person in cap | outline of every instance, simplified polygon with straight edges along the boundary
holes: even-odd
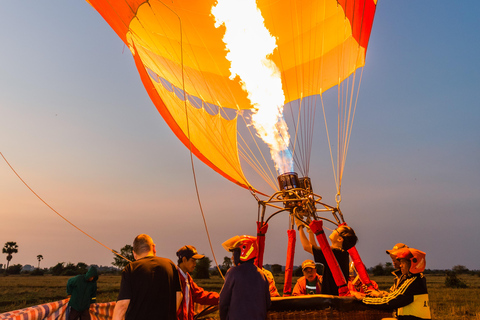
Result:
[[[366,296],[360,293],[356,293],[355,296],[358,299],[362,299],[362,303],[373,308],[384,310],[395,309],[395,319],[412,320],[427,320],[431,319],[431,313],[430,311],[426,280],[422,272],[425,270],[426,263],[425,259],[426,253],[413,248],[403,248],[395,252],[396,258],[399,262],[402,275],[395,290],[382,297],[372,297]]]
[[[178,271],[182,289],[183,297],[181,304],[177,312],[177,320],[194,320],[194,303],[205,305],[218,305],[219,299],[219,294],[215,292],[209,292],[198,286],[193,280],[190,274],[196,267],[197,260],[204,258],[205,256],[197,253],[195,246],[185,245],[176,252],[178,259]]]
[[[234,237],[224,242],[222,245],[227,251],[232,252],[234,266],[228,270],[225,276],[225,281],[220,293],[219,308],[220,320],[262,320],[266,319],[267,311],[271,304],[269,284],[263,271],[253,263],[258,253],[256,237],[244,235]]]
[[[323,264],[324,268],[322,283],[322,294],[325,294],[339,296],[338,287],[334,279],[333,274],[321,249],[317,244],[313,232],[301,220],[296,219],[300,237],[300,240],[305,251],[313,254],[315,262]],[[329,238],[331,242],[331,249],[339,265],[345,280],[347,280],[349,276],[349,255],[348,250],[354,246],[358,239],[354,231],[351,227],[344,225],[340,225],[330,234]],[[304,231],[305,227],[310,235],[308,239]]]
[[[370,296],[376,297],[380,297],[388,295],[391,292],[395,291],[398,285],[400,279],[402,275],[402,273],[400,269],[400,263],[398,259],[397,258],[396,252],[404,248],[408,248],[408,246],[402,243],[396,243],[391,250],[386,250],[386,253],[390,255],[394,267],[394,271],[392,271],[392,275],[394,276],[394,282],[392,286],[390,287],[389,291],[374,290],[370,290],[366,289],[366,293]]]
[[[293,290],[292,295],[294,296],[316,294],[320,294],[321,292],[322,280],[322,276],[318,275],[316,271],[316,266],[313,260],[306,260],[301,264],[303,274],[304,276],[298,279]]]
[[[98,274],[97,269],[93,266],[91,266],[85,275],[78,275],[68,280],[67,285],[67,294],[70,298],[68,305],[69,309],[68,320],[75,320],[79,319],[83,320],[87,320],[91,319],[89,312],[90,304],[95,302],[96,298]]]
[[[140,234],[135,239],[133,243],[133,253],[135,260],[127,265],[122,272],[119,295],[114,309],[113,320],[151,319],[176,320],[176,314],[182,298],[179,276],[176,266],[170,259],[158,257],[156,255],[156,246],[151,237],[145,234]]]

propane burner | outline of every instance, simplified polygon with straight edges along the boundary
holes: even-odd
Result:
[[[277,177],[279,184],[280,190],[284,191],[285,190],[289,190],[300,187],[300,182],[297,173],[293,172],[289,172],[281,175]]]
[[[310,177],[298,178],[298,174],[294,172],[289,172],[278,176],[277,178],[282,195],[283,204],[286,209],[295,210],[298,214],[302,215],[315,212],[315,202],[313,198],[312,199],[313,191]]]

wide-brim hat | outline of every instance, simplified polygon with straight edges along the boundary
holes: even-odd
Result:
[[[390,250],[386,250],[386,253],[389,254],[393,254],[397,251],[404,248],[408,248],[408,246],[402,243],[398,243],[396,244],[395,244],[393,248]]]

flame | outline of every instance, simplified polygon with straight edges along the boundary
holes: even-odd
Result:
[[[215,19],[215,27],[225,26],[226,30],[223,40],[228,51],[225,57],[231,62],[230,73],[230,80],[238,76],[243,90],[246,91],[254,109],[252,116],[252,124],[255,128],[259,137],[269,146],[272,159],[279,174],[293,171],[293,162],[291,153],[288,147],[290,139],[287,125],[283,116],[283,106],[285,98],[282,86],[280,71],[273,61],[269,58],[277,46],[275,37],[273,37],[264,25],[264,20],[259,9],[257,8],[255,0],[219,0],[216,6],[212,7],[211,11]]]

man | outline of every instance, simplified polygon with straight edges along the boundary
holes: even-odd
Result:
[[[174,263],[168,259],[156,256],[156,246],[151,237],[145,234],[140,234],[135,239],[133,243],[133,253],[135,261],[128,264],[122,272],[122,276],[118,298],[113,315],[113,320],[120,320],[124,318],[127,320],[137,319],[138,320],[151,319],[176,320],[176,315],[182,296],[178,272]]]
[[[357,292],[353,295],[358,299],[362,299],[362,303],[373,308],[384,310],[392,309],[396,309],[396,319],[413,320],[427,320],[431,319],[431,314],[429,305],[429,301],[425,277],[422,272],[425,270],[426,262],[425,258],[426,254],[419,250],[411,248],[404,248],[394,252],[400,264],[400,268],[402,275],[395,290],[382,297],[369,297]]]
[[[198,254],[196,248],[189,245],[185,245],[176,252],[178,259],[178,270],[182,288],[183,298],[180,307],[177,312],[177,320],[194,320],[194,303],[205,305],[218,305],[219,299],[219,294],[215,292],[208,292],[206,291],[195,283],[190,275],[190,273],[194,271],[198,259],[204,258],[204,255]]]
[[[373,290],[366,290],[369,296],[376,297],[380,297],[388,295],[391,292],[395,291],[402,277],[402,273],[400,267],[400,260],[398,260],[396,254],[400,249],[409,248],[408,246],[402,243],[396,243],[391,250],[386,250],[386,253],[390,255],[395,270],[392,273],[394,277],[394,282],[389,291]]]
[[[255,237],[243,235],[245,236],[237,236],[225,241],[222,245],[226,250],[232,252],[233,256],[234,267],[230,268],[227,272],[225,278],[225,282],[220,293],[219,308],[220,320],[265,320],[267,315],[267,310],[271,304],[269,284],[262,270],[255,266],[254,261],[258,254],[258,250]]]
[[[313,254],[316,263],[321,263],[324,265],[324,269],[322,281],[322,294],[326,294],[338,296],[338,287],[335,282],[332,272],[320,247],[317,243],[312,231],[308,227],[309,236],[309,240],[306,236],[304,230],[306,227],[300,220],[296,219],[297,224],[302,245],[305,251]],[[331,242],[331,248],[346,281],[349,276],[349,254],[347,251],[355,245],[358,239],[354,231],[351,227],[344,225],[340,225],[330,234],[329,238]]]
[[[79,319],[84,320],[90,320],[90,316],[89,312],[90,304],[96,301],[97,282],[98,276],[97,270],[95,267],[91,266],[85,275],[78,275],[68,280],[67,285],[67,293],[70,297],[68,305],[70,307],[69,312],[68,320],[75,320]]]
[[[322,276],[318,275],[316,271],[316,267],[315,263],[311,260],[305,260],[302,264],[302,271],[304,276],[298,279],[293,290],[292,296],[306,295],[315,294],[321,294],[321,288]]]

